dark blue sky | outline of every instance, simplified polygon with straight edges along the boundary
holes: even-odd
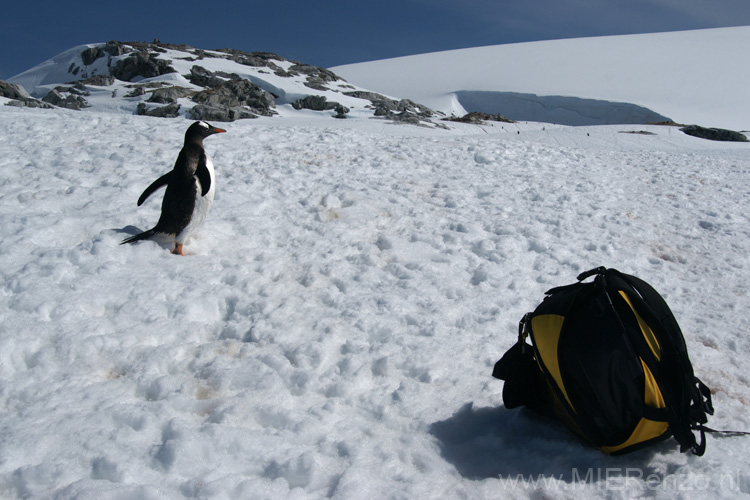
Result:
[[[288,58],[323,67],[457,48],[551,39],[750,25],[750,0],[629,0],[625,3],[606,0],[391,0],[365,1],[359,0],[305,1],[299,0],[251,1],[239,3],[206,0],[158,1],[132,0],[115,4],[88,0],[73,2],[31,1],[11,9],[6,7],[0,20],[0,79],[9,78],[46,60],[75,45],[109,41],[150,41],[157,38],[164,42],[186,44],[205,49],[230,48],[248,51],[271,51]]]

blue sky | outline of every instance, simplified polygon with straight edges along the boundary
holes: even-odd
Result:
[[[629,0],[625,2],[610,0],[339,0],[325,1],[277,0],[270,2],[249,1],[237,3],[206,0],[158,1],[131,0],[112,4],[99,1],[59,2],[31,0],[5,11],[0,22],[0,79],[9,78],[76,45],[109,41],[150,41],[157,38],[164,42],[186,44],[205,49],[230,48],[248,51],[271,51],[288,58],[323,67],[429,52],[478,46],[551,39],[669,31],[745,25],[750,25],[750,0]]]

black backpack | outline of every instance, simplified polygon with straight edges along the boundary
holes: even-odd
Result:
[[[644,280],[614,270],[601,267],[581,274],[577,283],[552,289],[534,312],[526,314],[520,322],[518,342],[495,364],[493,376],[505,381],[502,397],[507,408],[525,406],[541,414],[558,418],[583,439],[608,454],[626,453],[674,436],[682,452],[689,450],[699,456],[704,453],[707,416],[713,414],[710,391],[694,374],[680,327],[663,298]],[[698,441],[693,431],[700,433]],[[593,276],[593,281],[583,282]]]

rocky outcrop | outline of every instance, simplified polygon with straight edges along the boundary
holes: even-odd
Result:
[[[507,123],[516,123],[515,121],[498,114],[490,114],[478,112],[472,112],[460,117],[452,117],[444,119],[448,121],[473,124],[483,124],[487,121],[493,121]]]
[[[33,98],[21,98],[17,99],[11,100],[6,103],[7,106],[22,107],[36,108],[53,109],[55,106],[37,99]]]
[[[115,76],[110,75],[99,74],[77,82],[83,85],[102,86],[108,86],[112,85],[115,81]]]
[[[177,99],[191,96],[197,93],[196,91],[182,87],[174,86],[163,88],[153,91],[151,96],[147,102],[166,104],[169,103],[175,103]]]
[[[248,117],[239,112],[238,108],[247,107],[251,114],[266,116],[272,116],[275,112],[275,101],[273,96],[256,85],[247,80],[238,79],[225,82],[218,86],[198,93],[192,97],[192,101],[210,108],[224,108],[235,112],[227,114],[230,117],[237,116],[238,112],[243,117]],[[226,120],[213,119],[219,121],[231,121],[237,117]]]
[[[42,100],[43,101],[58,107],[75,110],[80,110],[91,106],[89,104],[84,98],[82,93],[71,92],[72,87],[67,88],[63,87],[58,87],[50,91]]]
[[[23,87],[15,84],[0,80],[0,97],[4,97],[12,99],[30,98],[30,96]]]
[[[5,104],[9,106],[22,107],[47,108],[53,108],[51,104],[32,98],[24,88],[18,85],[0,80],[0,97],[12,99]]]
[[[341,79],[329,70],[322,68],[304,64],[297,63],[290,67],[287,72],[287,75],[292,76],[297,76],[301,74],[306,75],[306,79],[305,86],[317,90],[324,91],[329,89],[327,84]]]
[[[230,79],[238,79],[237,75],[230,75],[223,73],[213,73],[200,66],[196,65],[191,68],[191,73],[187,77],[191,84],[203,87],[213,88],[221,85]]]
[[[344,92],[345,95],[368,100],[371,102],[370,108],[374,109],[374,116],[380,117],[400,122],[417,124],[423,121],[428,120],[434,116],[435,112],[425,106],[416,103],[407,99],[397,100],[391,99],[377,93],[365,91],[352,91],[348,92]]]
[[[45,108],[49,109],[54,107],[52,104],[33,98],[28,94],[24,88],[18,85],[0,80],[0,97],[11,99],[11,100],[5,104],[9,106],[20,107]]]
[[[233,61],[246,66],[259,67],[267,67],[276,71],[282,69],[272,61],[284,62],[284,58],[276,54],[268,52],[248,52],[232,49],[221,49],[217,51],[226,55],[226,59]]]
[[[688,135],[700,138],[716,141],[750,142],[746,136],[739,132],[724,129],[714,128],[706,128],[695,125],[690,125],[679,129],[683,132]]]
[[[311,95],[292,103],[293,108],[298,110],[303,109],[307,109],[317,111],[322,111],[335,109],[340,104],[336,102],[329,102],[325,96],[315,95]]]
[[[81,52],[81,58],[83,63],[87,66],[91,65],[98,59],[106,54],[102,47],[97,46],[93,46],[95,47],[90,47]]]
[[[90,100],[100,109],[129,109],[140,115],[172,117],[179,115],[215,121],[226,121],[276,115],[276,104],[291,104],[294,109],[315,111],[337,118],[347,118],[351,108],[381,118],[407,123],[439,125],[431,122],[434,112],[409,100],[395,100],[373,92],[358,90],[327,69],[289,60],[270,52],[247,52],[230,49],[204,50],[185,45],[166,44],[156,39],[152,42],[110,42],[85,47],[79,52],[61,59],[67,67],[55,68],[55,73],[68,71],[67,81],[78,81],[49,90],[52,86],[40,85],[33,89],[34,96],[44,97],[44,106],[59,106],[71,109],[90,108],[85,96],[93,94]],[[158,77],[176,72],[175,67],[183,74]],[[30,78],[29,84],[38,85]],[[109,92],[101,87],[110,87]]]
[[[149,109],[145,103],[139,103],[137,110],[137,114],[155,117],[172,118],[179,116],[180,105],[175,103],[170,103],[164,106],[150,108]]]
[[[336,111],[335,118],[346,118],[346,114],[351,110],[337,102],[330,101],[329,102],[325,96],[315,95],[311,95],[293,102],[292,107],[297,110],[306,109],[317,111],[323,111],[334,110]]]
[[[150,52],[144,51],[134,52],[134,53],[126,58],[119,60],[114,66],[110,67],[110,74],[116,78],[123,81],[131,81],[134,77],[151,78],[176,72],[169,64],[168,61],[154,57]]]
[[[190,118],[194,120],[201,120],[223,122],[229,122],[241,119],[252,119],[259,116],[242,107],[231,107],[204,105],[200,104],[193,107],[189,113]]]

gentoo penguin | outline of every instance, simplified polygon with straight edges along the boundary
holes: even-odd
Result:
[[[167,187],[163,198],[160,217],[156,225],[151,229],[123,240],[121,244],[130,243],[149,238],[157,234],[175,237],[175,246],[172,253],[183,255],[182,248],[187,239],[203,221],[208,214],[214,198],[215,188],[213,163],[206,154],[203,145],[203,139],[213,134],[227,132],[203,121],[199,121],[192,124],[186,131],[184,145],[179,154],[173,169],[153,182],[139,197],[137,204],[139,206],[153,193],[164,185]]]

